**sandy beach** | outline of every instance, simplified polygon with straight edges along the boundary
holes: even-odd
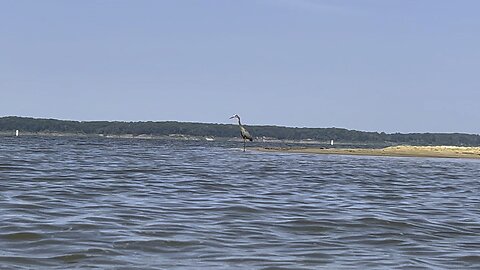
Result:
[[[394,146],[380,149],[364,149],[330,148],[317,148],[275,147],[253,148],[254,150],[266,152],[304,153],[319,154],[353,155],[374,156],[385,156],[408,157],[424,157],[447,158],[461,158],[480,159],[480,147],[467,147],[445,146]]]

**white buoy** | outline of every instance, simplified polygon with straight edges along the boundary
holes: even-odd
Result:
[[[334,144],[334,140],[331,140],[330,143],[333,147]]]
[[[15,132],[15,136],[18,137],[19,135],[19,130],[16,130]]]

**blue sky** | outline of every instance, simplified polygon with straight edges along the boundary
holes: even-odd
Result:
[[[235,123],[227,118],[237,112],[245,124],[320,127],[341,127],[360,130],[394,132],[457,132],[480,133],[480,15],[480,1],[404,0],[324,0],[170,0],[126,0],[52,1],[2,0],[0,4],[0,114],[78,120],[169,120],[220,123]]]

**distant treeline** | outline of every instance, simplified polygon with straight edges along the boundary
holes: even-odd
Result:
[[[190,136],[239,137],[239,131],[238,126],[231,124],[190,123],[170,121],[156,122],[125,122],[91,121],[86,122],[49,119],[40,119],[20,117],[1,117],[0,122],[0,132],[13,132],[17,130],[34,133],[63,133],[92,135],[96,134],[111,135],[122,135],[126,134],[139,135],[167,136],[173,134],[180,134]],[[392,144],[431,145],[480,146],[480,135],[456,133],[415,133],[403,134],[399,133],[389,134],[382,132],[367,132],[335,128],[298,128],[274,126],[245,126],[256,139],[264,137],[285,140],[304,140],[327,141],[334,140],[338,142],[357,143]]]

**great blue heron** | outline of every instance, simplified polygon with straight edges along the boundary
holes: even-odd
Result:
[[[237,114],[236,114],[231,117],[230,118],[230,119],[237,118],[238,120],[238,124],[240,129],[241,135],[242,139],[243,137],[244,145],[244,151],[245,153],[246,142],[247,138],[249,141],[253,141],[253,139],[249,132],[243,127],[241,123],[240,118]]]

